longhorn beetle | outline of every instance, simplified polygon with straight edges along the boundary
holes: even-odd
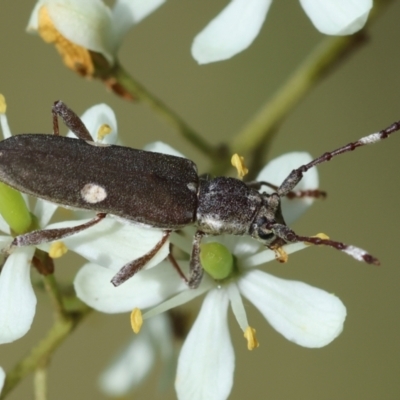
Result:
[[[323,155],[306,164],[294,169],[278,187],[265,182],[255,182],[247,183],[230,177],[204,178],[198,177],[196,165],[188,159],[113,145],[97,145],[80,118],[61,101],[56,101],[52,107],[54,133],[50,135],[38,134],[21,134],[0,142],[0,181],[22,192],[65,206],[96,211],[96,215],[92,220],[74,227],[58,229],[38,230],[15,237],[10,247],[33,245],[61,239],[94,226],[109,214],[131,222],[163,230],[164,234],[159,242],[145,255],[124,265],[111,281],[117,287],[141,269],[158,251],[167,240],[171,232],[192,224],[198,228],[194,236],[190,265],[190,275],[186,282],[190,288],[198,288],[204,272],[200,262],[200,243],[204,235],[218,235],[222,234],[249,235],[275,251],[287,243],[304,242],[319,245],[327,245],[342,251],[360,261],[378,265],[379,261],[362,249],[336,241],[314,237],[299,236],[286,225],[281,212],[281,197],[317,196],[323,192],[315,191],[292,191],[308,170],[338,155],[381,140],[400,129],[400,121],[379,132],[369,135]],[[58,115],[79,139],[59,137]],[[272,187],[275,191],[271,194],[258,192],[262,185]]]

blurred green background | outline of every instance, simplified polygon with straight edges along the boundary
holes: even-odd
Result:
[[[230,399],[395,399],[400,399],[400,251],[398,242],[400,221],[400,132],[389,140],[342,156],[320,167],[321,188],[328,191],[328,199],[316,203],[294,227],[299,234],[309,235],[324,232],[334,239],[363,247],[381,259],[382,267],[364,265],[333,249],[314,247],[291,256],[288,264],[269,263],[268,272],[290,279],[301,280],[336,294],[347,305],[348,315],[342,335],[327,347],[313,350],[302,348],[287,341],[272,329],[249,303],[247,308],[250,324],[256,328],[260,347],[252,352],[248,351],[240,330],[231,314],[231,331],[236,353],[235,383]],[[227,141],[246,123],[323,37],[312,25],[297,1],[275,1],[260,35],[248,50],[228,61],[199,67],[190,56],[191,40],[228,1],[205,0],[200,1],[170,1],[128,33],[119,55],[126,69],[214,144]],[[34,2],[3,0],[0,4],[0,92],[4,94],[8,104],[7,113],[12,132],[52,132],[51,104],[60,98],[79,114],[93,104],[105,102],[113,108],[117,116],[120,134],[126,144],[139,148],[150,141],[162,140],[172,145],[197,163],[201,172],[207,171],[207,160],[145,106],[126,102],[107,92],[100,82],[84,80],[65,68],[54,48],[37,37],[26,34],[25,29]],[[400,3],[394,1],[369,29],[369,42],[349,57],[303,100],[282,126],[272,148],[271,157],[293,150],[307,151],[315,156],[385,127],[400,117]],[[93,313],[54,354],[49,371],[49,398],[58,400],[91,398],[104,399],[96,386],[97,376],[118,348],[132,336],[128,315],[109,316]],[[37,313],[32,329],[23,339],[0,347],[0,365],[7,370],[39,340],[51,325],[52,310],[46,295],[40,293]],[[133,398],[174,399],[174,388],[164,393],[154,392],[158,376],[156,370]],[[56,276],[61,282],[71,280],[77,270],[76,261],[69,254],[57,264]],[[16,400],[32,398],[32,378],[28,377],[8,398]],[[200,302],[192,305],[194,313]]]

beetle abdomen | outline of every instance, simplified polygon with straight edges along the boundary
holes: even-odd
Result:
[[[188,159],[119,146],[99,146],[82,140],[52,135],[23,134],[15,136],[0,142],[0,180],[21,191],[62,205],[112,214],[133,221],[159,228],[175,229],[193,223],[196,217],[198,177],[195,164]]]

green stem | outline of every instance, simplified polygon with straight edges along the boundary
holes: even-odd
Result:
[[[352,36],[328,38],[323,41],[307,58],[271,99],[265,103],[248,124],[235,137],[232,144],[232,152],[240,152],[240,154],[247,154],[258,148],[276,129],[293,108],[315,87],[344,54],[361,42],[360,39],[362,34],[357,34]]]
[[[172,110],[164,103],[153,95],[142,85],[126,72],[121,65],[117,63],[111,70],[110,74],[116,81],[120,85],[134,98],[148,105],[159,115],[182,134],[185,138],[204,154],[212,159],[212,157],[215,151],[214,147],[201,137],[201,135],[195,131],[176,113]]]
[[[46,400],[47,398],[47,362],[45,362],[44,365],[39,366],[36,370],[34,376],[34,399],[37,400]]]
[[[48,274],[50,275],[43,276],[44,284],[46,290],[50,297],[52,301],[55,312],[56,318],[63,319],[69,318],[64,308],[62,296],[61,296],[54,274]]]
[[[21,380],[36,369],[38,365],[46,364],[51,355],[90,311],[91,309],[85,306],[77,312],[68,314],[65,318],[57,319],[45,338],[36,345],[26,357],[16,364],[14,368],[7,373],[3,389],[0,396],[0,400],[4,399],[8,393],[12,391]]]
[[[326,75],[335,66],[351,51],[356,48],[365,41],[364,32],[353,35],[341,37],[329,37],[323,40],[276,93],[270,100],[266,102],[250,121],[236,136],[233,140],[231,148],[232,153],[238,152],[242,155],[246,155],[254,151],[261,146],[263,142],[271,139],[278,126],[290,112]],[[382,0],[375,2],[374,7],[369,20],[370,23],[393,0]]]

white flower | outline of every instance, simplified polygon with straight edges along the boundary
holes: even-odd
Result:
[[[192,45],[192,54],[198,63],[203,64],[228,59],[249,47],[260,31],[273,0],[232,0],[195,38]],[[372,0],[300,0],[301,5],[316,28],[321,32],[328,35],[349,35],[361,29],[365,24],[373,4]]]
[[[171,382],[171,373],[176,367],[176,354],[173,338],[172,326],[169,317],[165,314],[161,314],[152,318],[144,325],[140,335],[136,336],[128,345],[124,347],[120,353],[107,369],[102,373],[99,379],[99,385],[103,392],[110,396],[116,397],[125,395],[140,386],[153,368],[155,367],[156,361],[160,356],[163,364],[163,375],[160,380],[162,387]]]
[[[14,248],[3,266],[0,277],[0,343],[6,343],[14,341],[25,335],[30,329],[36,311],[36,297],[31,283],[30,276],[31,261],[35,251],[35,246]],[[97,140],[97,133],[101,125],[106,123],[110,126],[113,133],[107,136],[116,138],[117,128],[115,116],[112,110],[104,104],[100,104],[89,109],[81,118],[89,130]],[[57,206],[38,198],[32,213],[37,217],[39,226],[43,228],[50,227],[49,222]],[[6,248],[14,238],[10,234],[10,228],[0,215],[0,230],[5,234],[0,236],[0,249]],[[5,139],[11,135],[5,113],[0,113],[0,121]],[[51,244],[37,245],[37,247],[48,251]],[[63,226],[71,226],[71,222],[65,222]],[[74,251],[74,241],[70,247]]]
[[[18,339],[26,334],[32,323],[35,312],[37,300],[32,287],[30,279],[30,271],[31,261],[35,251],[35,246],[16,248],[7,258],[0,275],[0,344],[11,342]],[[58,206],[39,200],[37,201],[34,213],[38,218],[40,226],[45,226]],[[10,245],[13,238],[10,234],[10,229],[8,225],[0,214],[0,230],[3,234],[0,237],[0,248],[3,249]],[[5,113],[0,113],[0,121],[3,133],[5,139],[11,136],[11,131],[10,131]]]
[[[101,53],[112,65],[116,53],[127,31],[134,25],[139,22],[165,2],[165,0],[117,0],[111,10],[102,0],[39,0],[36,4],[30,18],[27,28],[29,32],[36,32],[47,28],[43,12],[45,8],[53,25],[60,34],[71,42],[89,50]]]
[[[108,283],[115,272],[99,268],[92,264],[85,265],[79,272],[75,280],[75,288],[79,298],[99,311],[113,313],[130,311],[134,308],[145,308],[158,305],[143,315],[145,319],[187,302],[203,293],[207,292],[201,311],[185,342],[179,357],[176,386],[179,399],[227,399],[233,385],[234,355],[227,322],[227,309],[230,304],[241,329],[246,333],[250,348],[256,347],[254,333],[249,325],[241,294],[255,305],[273,327],[289,340],[305,347],[322,347],[334,340],[342,331],[346,310],[341,301],[333,295],[303,283],[278,278],[253,268],[275,259],[274,253],[249,237],[220,236],[204,238],[204,242],[220,242],[235,256],[237,270],[224,282],[216,282],[206,273],[198,290],[186,289],[171,266],[164,262],[140,273],[116,289]],[[304,153],[289,153],[275,160],[266,166],[257,179],[279,185],[293,168],[311,161],[311,157]],[[282,204],[284,217],[289,224],[311,203],[312,199],[294,199]],[[315,167],[307,173],[295,190],[316,189],[319,183]],[[171,242],[189,254],[191,250],[191,239],[172,233]],[[305,243],[296,243],[283,247],[288,254],[306,247]],[[187,262],[180,265],[187,269]]]

